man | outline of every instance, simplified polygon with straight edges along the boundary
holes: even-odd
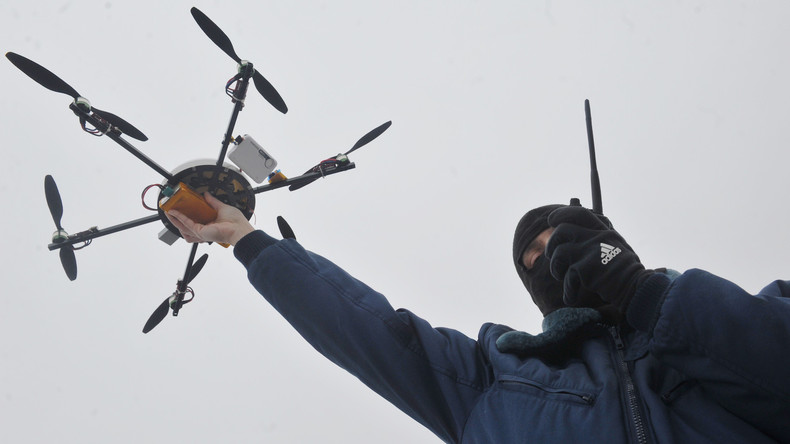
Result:
[[[551,205],[531,210],[519,221],[514,238],[513,257],[517,272],[544,315],[544,333],[535,336],[496,324],[484,323],[476,341],[454,330],[436,329],[407,310],[394,310],[384,297],[324,258],[305,250],[293,239],[278,240],[253,228],[240,212],[206,194],[209,204],[218,210],[217,221],[203,226],[174,211],[167,214],[188,242],[214,241],[233,244],[235,255],[247,269],[250,282],[319,352],[352,374],[447,442],[481,443],[568,442],[608,442],[753,443],[790,442],[790,282],[775,281],[754,297],[727,281],[700,270],[679,273],[645,269],[634,252],[605,218],[579,206]]]

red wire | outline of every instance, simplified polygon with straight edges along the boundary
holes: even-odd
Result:
[[[154,208],[147,205],[145,201],[145,197],[147,193],[150,189],[154,187],[159,187],[160,191],[164,188],[162,185],[158,184],[153,184],[148,186],[142,191],[141,198],[143,207],[149,210],[153,211],[157,211],[157,208]]]

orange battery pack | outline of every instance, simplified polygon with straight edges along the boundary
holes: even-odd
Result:
[[[175,210],[180,212],[196,222],[203,224],[207,224],[215,220],[217,216],[217,211],[208,204],[202,196],[183,183],[179,183],[173,191],[172,195],[163,197],[159,202],[159,207],[164,211]],[[231,244],[222,243],[218,243],[227,249]]]
[[[196,222],[203,224],[207,224],[215,220],[217,216],[217,211],[208,204],[203,197],[183,183],[179,183],[173,191],[172,195],[163,197],[159,202],[159,207],[166,212],[171,210],[175,210],[185,215]]]

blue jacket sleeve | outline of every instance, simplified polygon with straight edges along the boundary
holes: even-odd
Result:
[[[459,439],[466,420],[488,378],[488,365],[481,352],[477,342],[454,330],[433,328],[425,321],[405,310],[394,310],[385,298],[326,259],[304,249],[293,239],[278,241],[258,230],[242,239],[233,250],[237,257],[246,267],[250,282],[283,317],[319,352],[358,378],[372,389],[446,441],[454,442]]]
[[[699,382],[704,390],[726,408],[783,442],[790,441],[790,322],[790,282],[776,280],[754,296],[732,283],[702,270],[690,270],[673,281],[660,274],[653,275],[637,292],[627,313],[629,323],[638,329],[652,333],[651,350],[664,362]]]

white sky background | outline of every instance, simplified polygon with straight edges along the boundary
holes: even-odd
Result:
[[[387,296],[395,307],[406,307],[438,326],[454,327],[475,338],[480,324],[491,320],[537,334],[541,318],[514,272],[510,259],[512,232],[520,216],[531,207],[578,198],[591,205],[583,101],[591,100],[605,211],[649,267],[704,268],[754,291],[776,278],[789,278],[787,123],[790,119],[787,46],[790,3],[779,1],[528,2],[524,1],[151,2],[2,0],[0,6],[2,52],[14,51],[47,67],[104,110],[120,115],[151,137],[148,142],[129,141],[167,169],[196,158],[216,158],[232,107],[223,90],[236,65],[199,30],[188,9],[196,5],[229,35],[239,55],[250,60],[276,86],[291,110],[279,115],[252,88],[234,134],[253,134],[278,160],[286,175],[296,176],[322,159],[348,149],[364,133],[390,119],[394,125],[379,139],[350,156],[358,167],[294,193],[283,190],[258,195],[255,225],[277,235],[275,216],[285,215],[304,246],[327,256]],[[77,254],[79,278],[68,282],[55,253],[47,250],[53,225],[43,196],[43,176],[53,173],[64,201],[63,225],[71,232],[113,225],[150,214],[139,205],[142,188],[162,178],[109,139],[83,134],[68,107],[71,98],[43,89],[4,59],[0,63],[2,86],[0,188],[7,212],[0,225],[5,234],[0,319],[0,442],[278,442],[381,443],[436,442],[434,436],[315,352],[256,293],[230,250],[208,245],[209,263],[193,283],[197,300],[144,336],[141,326],[180,278],[190,249],[182,241],[170,248],[156,239],[159,223],[100,238]]]

